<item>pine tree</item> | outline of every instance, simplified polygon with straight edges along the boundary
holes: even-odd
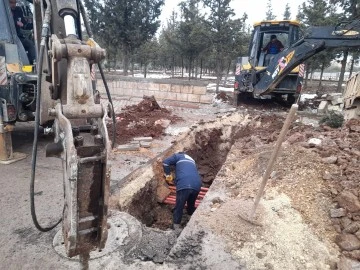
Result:
[[[285,7],[285,10],[283,15],[283,19],[286,20],[290,20],[291,16],[291,13],[289,3],[287,3]]]
[[[216,92],[220,91],[219,90],[219,85],[222,78],[224,69],[228,66],[229,63],[227,59],[231,53],[235,44],[236,36],[237,34],[241,33],[241,29],[243,28],[243,23],[240,19],[236,20],[232,19],[234,15],[234,10],[230,8],[230,0],[203,0],[204,6],[210,10],[209,17],[208,15],[207,21],[211,29],[210,32],[209,38],[213,46],[215,61],[215,70],[217,78],[217,83]]]
[[[299,10],[297,17],[305,26],[322,26],[335,25],[339,18],[335,11],[336,11],[336,7],[325,0],[308,0],[307,3],[303,3]],[[326,67],[330,66],[331,62],[335,57],[334,51],[326,50],[312,57],[306,61],[307,70],[306,75],[305,84],[305,88],[307,84],[308,75],[313,72],[317,69],[321,69],[321,75]],[[321,86],[322,77],[321,76],[319,84]]]
[[[173,47],[177,54],[181,56],[181,66],[184,67],[184,60],[186,61],[189,73],[189,80],[191,79],[192,71],[196,60],[202,52],[208,48],[210,44],[208,36],[209,30],[205,22],[204,16],[200,14],[199,5],[199,0],[188,0],[182,2],[179,4],[181,11],[181,21],[177,22],[173,22],[173,24],[168,26],[165,32],[165,36],[167,40]]]
[[[126,0],[107,0],[103,1],[91,0],[85,0],[86,7],[89,11],[91,24],[94,29],[94,33],[106,44],[110,44],[117,47],[121,47],[124,58],[124,75],[127,75],[131,55],[134,54],[135,50],[148,41],[154,36],[160,24],[158,18],[161,12],[161,7],[164,3],[164,0],[140,0],[136,1]]]
[[[360,5],[359,0],[331,0],[331,3],[335,5],[338,4],[340,5],[344,12],[343,13],[342,19],[346,21],[350,21],[354,19],[358,19],[358,16],[360,16]],[[346,68],[347,60],[349,53],[353,55],[352,58],[351,66],[350,70],[352,73],[353,62],[355,59],[359,54],[359,50],[357,49],[345,49],[342,53],[341,69],[339,79],[337,90],[341,91],[345,73]]]
[[[274,20],[276,19],[276,15],[274,14],[273,13],[272,4],[271,0],[268,0],[267,5],[266,18],[264,19],[269,20]]]

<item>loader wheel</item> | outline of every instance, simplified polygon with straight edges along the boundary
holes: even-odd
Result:
[[[290,106],[295,103],[297,98],[296,99],[295,95],[291,94],[290,96],[290,93],[287,97],[287,102],[289,106]]]
[[[234,95],[234,100],[235,106],[239,106],[241,104],[248,103],[252,98],[252,93],[244,92],[240,92]]]

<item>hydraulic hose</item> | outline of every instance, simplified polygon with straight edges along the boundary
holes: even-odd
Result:
[[[115,115],[114,108],[111,95],[105,77],[102,67],[100,63],[98,63],[98,67],[104,84],[109,101],[111,105],[112,113],[113,132],[112,135],[112,147],[113,149],[115,145],[116,135],[116,117]]]
[[[101,65],[99,61],[98,66],[102,80],[104,84],[107,96],[110,104],[111,104],[112,116],[113,129],[112,138],[112,147],[113,149],[115,145],[116,133],[116,119],[113,102],[112,99],[108,85]],[[79,1],[80,5],[80,10],[83,17],[84,24],[89,38],[93,38],[93,33],[90,25],[88,16],[87,16],[83,2],[82,3],[82,0]]]
[[[41,91],[42,71],[43,61],[46,41],[49,34],[50,13],[51,9],[50,2],[46,0],[47,7],[44,18],[42,29],[42,37],[40,45],[39,59],[38,63],[37,76],[36,102],[35,122],[34,133],[34,137],[32,151],[31,173],[30,188],[31,214],[32,219],[35,226],[39,231],[43,232],[47,232],[51,230],[57,226],[62,220],[62,218],[57,222],[55,224],[48,227],[44,227],[40,225],[37,219],[35,205],[35,179],[36,165],[37,153],[38,139],[40,120]]]

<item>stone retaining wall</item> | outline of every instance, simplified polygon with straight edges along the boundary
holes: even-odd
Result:
[[[107,81],[111,94],[115,96],[128,96],[133,97],[154,96],[158,100],[168,100],[198,103],[211,103],[212,99],[212,96],[206,93],[207,86],[204,82],[161,79],[148,79],[114,76],[107,76]],[[105,93],[105,88],[101,79],[97,79],[97,88],[101,93]]]

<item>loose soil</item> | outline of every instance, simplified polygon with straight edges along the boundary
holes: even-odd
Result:
[[[153,96],[149,97],[145,97],[139,104],[125,107],[120,114],[116,116],[117,120],[116,127],[116,143],[121,144],[129,142],[135,137],[149,137],[158,138],[164,135],[164,131],[166,127],[162,120],[169,120],[171,124],[182,121],[181,117],[174,115],[168,110],[159,106],[159,105]],[[113,131],[110,124],[108,128],[110,133]]]

